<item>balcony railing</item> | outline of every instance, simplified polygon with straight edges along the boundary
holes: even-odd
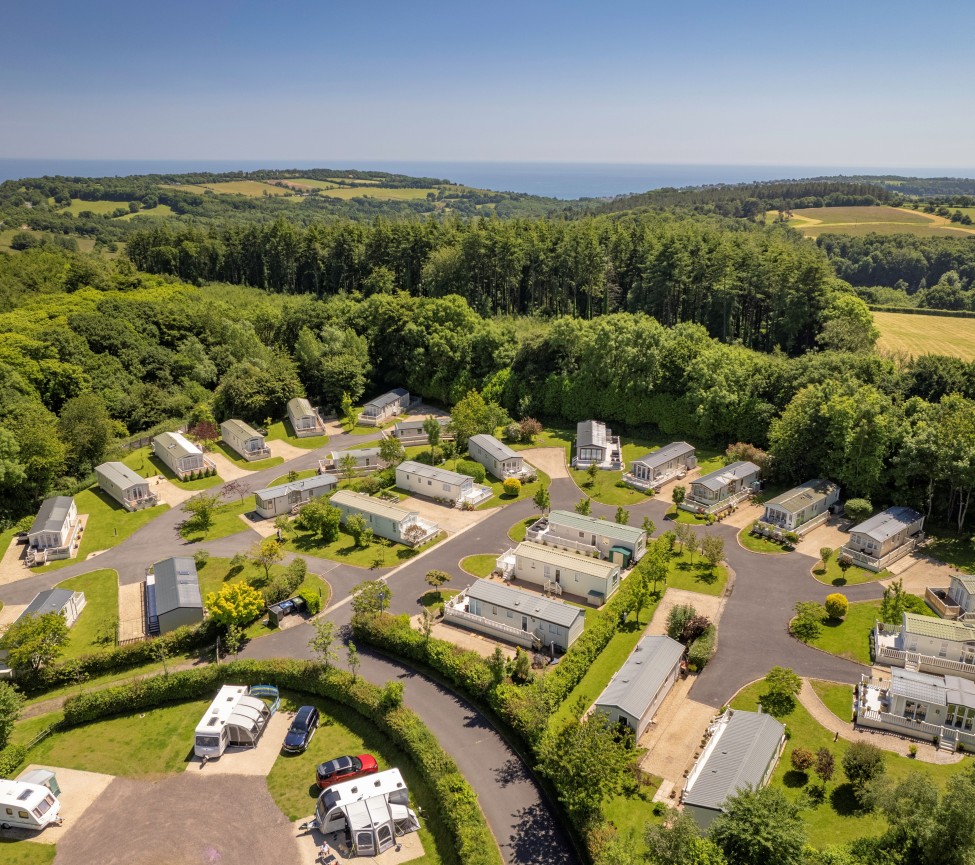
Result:
[[[914,549],[923,538],[923,532],[909,539],[903,544],[883,557],[873,557],[862,551],[851,549],[847,546],[841,547],[841,552],[851,558],[857,564],[871,571],[878,572],[907,555]]]

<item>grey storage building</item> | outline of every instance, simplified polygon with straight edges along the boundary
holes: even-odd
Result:
[[[649,635],[642,638],[594,704],[595,709],[607,715],[611,722],[627,726],[633,731],[637,739],[643,734],[661,704],[677,680],[684,651],[684,645],[666,636]]]
[[[120,503],[126,510],[131,511],[154,506],[157,502],[157,497],[150,489],[149,481],[121,462],[107,462],[96,467],[95,472],[99,488]]]
[[[152,575],[147,579],[146,590],[148,628],[149,634],[162,634],[184,625],[193,625],[203,620],[204,612],[198,576],[194,560],[188,557],[173,557],[155,563]]]
[[[686,810],[690,812],[702,830],[706,830],[715,817],[722,813],[725,801],[739,790],[747,786],[762,788],[771,776],[785,743],[785,726],[769,715],[737,710],[728,710],[712,727],[711,737],[688,777],[681,800]]]

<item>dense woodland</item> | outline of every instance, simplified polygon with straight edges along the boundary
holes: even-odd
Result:
[[[907,364],[872,352],[874,333],[863,301],[839,292],[816,326],[818,349],[793,356],[727,343],[689,320],[669,327],[643,312],[619,312],[593,317],[483,317],[460,295],[416,296],[405,291],[347,292],[327,296],[278,294],[219,284],[197,287],[139,272],[124,258],[117,263],[48,246],[0,257],[0,481],[7,521],[31,512],[45,493],[73,489],[109,451],[113,439],[190,419],[240,417],[259,424],[282,415],[287,399],[304,392],[325,407],[336,407],[346,392],[356,401],[396,384],[449,407],[475,388],[516,417],[532,415],[561,424],[596,417],[628,431],[654,431],[718,446],[742,440],[771,450],[775,476],[786,482],[827,474],[852,494],[915,505],[962,526],[975,478],[975,366],[952,358],[923,357]]]

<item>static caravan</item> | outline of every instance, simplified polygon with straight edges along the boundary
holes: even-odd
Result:
[[[181,480],[192,474],[215,468],[215,464],[204,455],[201,449],[178,432],[165,432],[152,438],[152,446],[153,454],[159,459]]]
[[[681,661],[685,650],[683,645],[667,636],[647,635],[642,638],[596,701],[594,708],[606,714],[612,723],[627,727],[632,730],[638,740],[649,725],[664,699],[678,679]]]
[[[639,561],[646,551],[647,534],[642,528],[626,525],[562,510],[554,510],[546,517],[542,517],[527,529],[526,540],[591,554],[595,553],[601,558],[615,561],[626,567]]]
[[[398,769],[391,769],[330,786],[319,796],[315,812],[318,831],[324,835],[344,831],[351,844],[355,856],[376,856],[397,844],[396,838],[419,830],[419,820],[416,813],[409,807],[409,791]]]
[[[487,472],[496,478],[502,480],[509,477],[519,477],[525,474],[525,469],[523,457],[493,436],[485,434],[478,434],[471,437],[468,442],[468,451],[471,459],[483,465]]]
[[[270,450],[266,445],[264,436],[241,420],[231,419],[220,423],[221,437],[224,443],[235,452],[249,461],[258,460],[270,456]]]
[[[158,502],[155,493],[151,492],[148,479],[142,477],[122,462],[107,462],[96,467],[95,472],[99,488],[120,503],[128,512],[154,506]]]
[[[77,507],[71,496],[58,496],[45,499],[42,503],[37,514],[28,532],[28,542],[31,549],[39,551],[63,551],[65,555],[53,555],[52,558],[67,558],[71,544],[77,533],[79,526]]]
[[[287,414],[295,436],[301,438],[325,434],[325,428],[323,420],[317,410],[313,408],[308,400],[304,397],[291,399],[287,404]]]
[[[692,481],[684,502],[679,506],[685,510],[697,513],[711,513],[724,509],[728,509],[750,495],[758,489],[760,481],[760,467],[748,461],[737,461]]]
[[[404,447],[422,445],[429,445],[429,437],[424,428],[427,419],[412,418],[395,424],[388,430],[388,435],[399,441]],[[453,440],[454,436],[449,430],[450,417],[437,417],[436,420],[440,427],[440,442]]]
[[[221,756],[230,745],[255,747],[279,704],[277,689],[270,686],[245,686],[223,685],[195,730],[194,755],[204,759],[211,759]],[[269,706],[261,696],[271,697],[275,702]]]
[[[824,479],[815,479],[787,491],[765,502],[765,512],[761,522],[784,531],[802,532],[824,521],[830,509],[839,499],[840,489],[836,484]]]
[[[537,543],[527,541],[519,544],[513,553],[514,563],[512,575],[517,578],[560,593],[564,592],[585,598],[591,604],[599,606],[606,602],[619,588],[621,566],[614,562],[601,560],[578,552],[571,552]]]
[[[146,606],[148,631],[152,636],[167,633],[181,626],[196,624],[204,620],[204,610],[198,574],[193,557],[173,557],[155,563],[152,574],[148,575],[146,581]]]
[[[912,550],[922,536],[924,516],[908,507],[899,506],[890,508],[851,528],[848,542],[841,549],[841,553],[847,554],[858,564],[870,570],[879,572],[889,564],[901,558]]]
[[[86,597],[84,592],[65,589],[54,588],[38,593],[24,610],[19,615],[17,621],[30,616],[40,616],[52,613],[58,613],[63,616],[68,627],[72,627],[86,605]]]
[[[33,830],[41,829],[52,824],[60,824],[60,801],[49,788],[40,784],[2,779],[0,783],[0,829],[19,828]]]
[[[362,474],[376,471],[383,467],[380,449],[376,447],[332,451],[327,458],[319,461],[319,468],[324,471],[343,473],[347,471],[346,461],[350,456],[354,462],[354,466],[351,462],[348,467],[356,474]]]
[[[686,442],[681,441],[671,443],[632,462],[629,467],[629,471],[623,478],[630,485],[642,489],[658,489],[666,482],[697,466],[695,447]]]
[[[613,436],[612,432],[603,422],[588,420],[577,423],[576,446],[576,455],[571,463],[575,469],[586,469],[594,463],[600,470],[622,470],[624,466],[622,458],[622,446],[619,436]]]
[[[475,484],[472,478],[466,475],[417,462],[408,460],[396,467],[396,485],[402,490],[430,498],[446,500],[461,505],[468,504],[475,505],[491,497],[492,493],[491,488],[483,485]]]
[[[330,504],[342,511],[342,523],[350,516],[356,514],[361,515],[376,536],[412,546],[421,544],[439,532],[439,525],[421,519],[418,512],[392,502],[347,490],[339,490],[333,494]]]
[[[408,391],[402,388],[396,388],[372,400],[364,405],[358,420],[360,424],[377,426],[394,417],[398,416],[409,408],[410,402],[410,395]]]
[[[283,514],[290,514],[293,508],[313,499],[324,496],[336,488],[338,480],[333,474],[322,474],[305,479],[255,491],[256,511],[261,517],[270,518]]]

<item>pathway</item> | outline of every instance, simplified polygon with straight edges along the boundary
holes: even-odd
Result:
[[[917,747],[917,759],[926,762],[940,764],[951,764],[958,763],[964,758],[963,754],[943,751],[930,743],[911,740],[897,734],[852,727],[850,722],[843,722],[827,708],[811,685],[808,679],[804,678],[798,699],[815,721],[838,737],[850,742],[868,742],[884,750],[904,755],[909,755],[908,747],[913,744]]]

